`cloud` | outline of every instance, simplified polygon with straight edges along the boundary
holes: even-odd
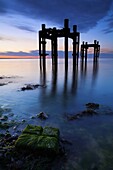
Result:
[[[4,14],[6,12],[6,8],[7,8],[4,2],[2,1],[4,0],[0,0],[0,14]]]
[[[37,31],[31,27],[26,25],[15,25],[15,27],[17,27],[19,29],[29,32],[35,32],[36,34]]]
[[[17,52],[10,51],[4,52],[0,52],[0,56],[38,56],[39,52],[38,54],[38,50],[32,50],[28,52],[21,51]]]
[[[105,34],[112,33],[113,31],[113,7],[112,5],[110,13],[105,21],[107,26],[106,28],[102,30]]]
[[[53,0],[55,1],[47,0],[40,0],[42,1],[36,0],[13,0],[9,2],[9,0],[0,0],[2,2],[1,11],[3,10],[5,14],[5,11],[10,12],[16,13],[38,20],[49,21],[59,25],[62,26],[62,23],[65,17],[70,19],[70,25],[77,24],[79,29],[81,32],[85,32],[87,31],[96,25],[100,19],[101,19],[108,14],[106,13],[109,11],[110,7],[112,4],[112,0],[75,0]],[[5,4],[7,4],[6,8],[5,9]],[[20,29],[22,28],[21,26]]]
[[[24,57],[22,58],[27,57],[38,57],[39,55],[39,51],[37,50],[32,50],[28,52],[21,51],[15,52],[14,51],[0,52],[0,56],[3,56],[1,57],[6,56],[10,56],[8,57],[12,56],[19,57],[21,56],[21,58]],[[101,54],[100,52],[101,57],[106,56],[106,57],[111,56],[113,57],[113,50],[112,50],[108,48],[101,48]],[[65,56],[65,55],[64,51],[60,50],[58,52],[58,57],[61,58]],[[68,54],[69,58],[72,57],[72,51],[69,51]],[[50,58],[51,55],[51,51],[46,51],[46,52]],[[89,55],[93,52],[89,51]]]
[[[0,37],[0,41],[3,40],[5,39],[2,37]]]
[[[14,39],[11,38],[8,38],[6,37],[0,36],[0,41],[9,40],[9,41]]]
[[[106,34],[112,33],[113,32],[113,28],[109,28],[109,27],[105,29],[102,31]]]

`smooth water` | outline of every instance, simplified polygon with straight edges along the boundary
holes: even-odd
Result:
[[[51,60],[47,58],[46,74],[44,75],[39,66],[39,60],[16,59],[6,60],[0,60],[0,77],[4,76],[4,79],[0,79],[0,83],[7,83],[9,84],[0,87],[0,105],[3,106],[10,107],[14,115],[11,119],[19,121],[26,118],[27,122],[22,126],[24,127],[27,123],[45,126],[45,125],[54,126],[60,128],[61,136],[72,143],[71,145],[67,144],[65,146],[67,154],[67,158],[63,160],[63,164],[60,168],[60,162],[59,165],[59,169],[72,170],[89,170],[93,169],[106,170],[112,170],[113,168],[112,162],[113,158],[113,114],[113,89],[113,59],[104,59],[100,58],[98,63],[93,63],[92,59],[89,59],[87,63],[82,63],[79,60],[78,67],[73,71],[72,62],[71,58],[69,61],[69,65],[68,72],[65,72],[64,63],[64,59],[59,59],[58,70],[56,74],[53,69],[52,71]],[[100,114],[92,116],[83,117],[77,120],[68,121],[65,115],[67,114],[71,115],[76,114],[86,109],[85,104],[89,102],[100,103],[100,108],[99,110]],[[40,87],[34,90],[24,91],[20,91],[20,88],[29,83],[32,84],[38,84],[45,85],[45,88]],[[49,114],[49,118],[44,121],[38,119],[31,119],[31,116],[35,116],[42,111]]]

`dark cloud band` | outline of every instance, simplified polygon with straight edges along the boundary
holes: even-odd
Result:
[[[66,0],[53,0],[55,1],[47,0],[40,0],[42,1],[36,0],[13,0],[9,2],[9,0],[0,0],[1,8],[0,6],[0,11],[5,13],[6,11],[9,12],[14,11],[17,13],[22,14],[31,18],[33,18],[37,20],[40,19],[53,22],[57,24],[62,25],[63,19],[65,18],[69,18],[70,20],[70,24],[77,24],[79,28],[80,31],[83,32],[87,31],[93,27],[96,26],[97,22],[105,16],[109,10],[112,4],[112,0]],[[19,28],[22,29],[22,28],[23,27]],[[7,7],[6,5],[7,3]]]

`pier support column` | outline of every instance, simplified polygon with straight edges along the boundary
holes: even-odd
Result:
[[[84,40],[81,46],[81,59],[83,63],[84,57]]]
[[[88,47],[87,46],[87,41],[85,44],[85,62],[87,62],[87,51]]]
[[[73,25],[73,69],[76,65],[77,59],[77,49],[76,44],[77,42],[76,41],[77,39],[76,38],[77,26],[75,25]]]
[[[43,64],[43,69],[44,73],[46,69],[46,43],[45,39],[46,35],[45,37],[46,32],[45,28],[45,24],[42,24],[42,42],[41,40],[42,46],[42,50]]]
[[[42,68],[41,57],[41,31],[39,31],[39,50],[40,62],[40,68]]]
[[[80,37],[80,33],[78,33],[77,40],[78,40],[77,43],[77,65],[78,63],[79,53],[79,49]]]
[[[52,36],[53,34],[52,39],[52,63],[54,66],[57,71],[57,61],[58,63],[57,59],[58,55],[57,57],[57,32],[55,27],[54,26],[53,31]]]
[[[69,69],[68,68],[68,38],[70,30],[69,27],[69,21],[70,20],[66,19],[64,21],[64,35],[65,35],[64,39],[65,43],[64,42],[65,50],[65,70]]]
[[[97,41],[95,39],[94,41],[94,61],[96,61],[96,45]]]

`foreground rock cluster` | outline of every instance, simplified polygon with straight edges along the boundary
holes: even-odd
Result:
[[[13,170],[27,169],[31,169],[35,170],[39,169],[39,170],[43,167],[44,170],[50,170],[52,165],[56,157],[61,155],[61,151],[60,138],[59,140],[60,134],[59,129],[47,126],[43,128],[40,126],[27,125],[20,136],[12,136],[12,135],[8,133],[4,134],[0,134],[0,169]]]
[[[15,147],[20,150],[26,149],[34,152],[39,152],[43,154],[47,153],[58,154],[59,152],[59,130],[56,128],[51,127],[47,127],[41,128],[43,127],[39,126],[28,125],[23,131],[22,133],[17,140],[15,144]]]

